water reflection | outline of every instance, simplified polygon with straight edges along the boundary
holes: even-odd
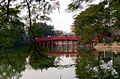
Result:
[[[68,67],[76,64],[76,57],[77,53],[61,52],[49,52],[44,54],[48,55],[46,56],[50,56],[55,57],[54,64],[56,67],[59,66],[63,67],[61,66],[65,67]]]
[[[33,52],[27,53],[21,51],[12,53],[5,53],[0,55],[0,79],[120,79],[120,52],[118,51],[110,51],[104,50],[106,51],[81,51],[78,53],[70,52],[72,53],[66,52],[47,52],[42,55],[38,53]]]
[[[109,51],[80,51],[80,56],[79,54],[78,59],[76,67],[76,74],[79,79],[120,79],[120,56],[119,52],[115,51],[117,52]]]
[[[25,62],[26,55],[20,52],[21,53],[17,52],[16,53],[8,54],[8,53],[0,55],[0,79],[19,79],[21,76],[21,71],[24,71],[25,69],[26,60]]]
[[[77,79],[75,78],[76,74],[75,76],[75,71],[76,57],[75,58],[76,54],[77,53],[62,53],[64,52],[60,53],[55,53],[49,52],[44,54],[48,56],[48,58],[44,59],[46,58],[41,59],[41,58],[35,62],[33,64],[33,60],[35,59],[30,59],[30,64],[28,64],[28,65],[25,70],[23,73],[22,71],[22,75],[21,79]],[[51,59],[49,58],[54,58],[52,65],[50,65],[50,61]],[[50,60],[47,60],[48,59]]]
[[[64,52],[58,53],[59,52],[55,53],[56,52],[52,53],[45,53],[45,55],[42,55],[34,52],[34,53],[17,52],[13,53],[5,53],[3,56],[3,53],[0,57],[0,79],[76,79],[75,76],[76,76],[75,73],[76,56],[76,53],[62,53]]]

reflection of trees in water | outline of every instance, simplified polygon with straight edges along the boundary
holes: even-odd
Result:
[[[25,54],[21,52],[17,52],[11,53],[12,52],[8,53],[5,52],[5,54],[2,54],[0,57],[0,79],[19,79],[21,75],[20,73],[22,73],[20,72],[25,70],[25,66],[26,62],[25,61],[26,55]]]
[[[97,58],[92,55],[93,53],[90,51],[80,51],[80,56],[79,54],[78,59],[76,67],[76,74],[79,79],[120,79],[120,63],[117,62],[116,64],[116,58],[120,60],[119,54],[116,54],[116,56],[113,52],[113,56],[112,54],[111,59],[109,58],[107,58],[101,55],[104,55],[99,53],[98,57]],[[114,66],[113,64],[114,62]]]
[[[118,74],[119,75],[117,75],[119,79],[120,79],[120,52],[118,53],[115,54],[115,52],[113,57],[114,59],[114,64],[113,62],[114,66],[114,67],[116,71]]]
[[[86,79],[84,78],[89,79],[91,75],[92,76],[95,74],[94,71],[90,70],[90,68],[94,68],[92,67],[96,66],[96,62],[92,55],[89,53],[88,53],[81,51],[79,57],[78,55],[78,59],[76,67],[76,73],[77,77],[81,79]],[[89,71],[88,72],[88,70],[89,70]]]
[[[25,49],[25,53],[24,50],[20,50],[22,51],[10,52],[6,53],[6,51],[4,54],[0,55],[0,79],[19,79],[21,76],[21,72],[25,70],[27,64],[30,64],[33,69],[42,69],[46,68],[46,69],[55,65],[53,65],[54,59],[53,57],[49,57],[42,55],[38,53],[32,52],[32,50],[30,54],[30,51],[28,54]],[[28,58],[30,59],[26,60],[28,56],[30,57]],[[29,63],[27,62],[28,60],[29,62]]]
[[[34,53],[32,52],[30,56],[30,65],[31,65],[33,69],[42,69],[46,68],[46,69],[50,67],[51,67],[55,66],[53,65],[54,61],[54,57],[48,57],[44,55],[37,53],[35,55],[35,51]]]

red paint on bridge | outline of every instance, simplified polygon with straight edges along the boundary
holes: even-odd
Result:
[[[57,48],[61,45],[62,45],[62,49],[64,50],[64,44],[68,45],[67,46],[68,49],[70,47],[68,46],[71,40],[72,42],[72,49],[74,53],[75,47],[75,41],[81,40],[80,39],[80,38],[76,36],[52,36],[54,37],[49,37],[37,38],[34,40],[33,41],[33,42],[38,43],[40,47],[51,49],[50,48],[53,50],[54,50],[54,46],[58,47]],[[60,44],[57,42],[61,41],[61,44]],[[78,46],[80,43],[81,42],[78,42]],[[64,43],[65,40],[66,43]]]
[[[39,42],[46,41],[75,41],[80,40],[80,38],[76,36],[53,36],[51,37],[47,37],[39,38],[35,38],[37,39],[33,41],[35,42]]]

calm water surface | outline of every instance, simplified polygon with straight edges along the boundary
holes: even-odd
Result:
[[[24,70],[22,73],[22,77],[19,79],[78,79],[74,76],[76,76],[75,73],[76,58],[76,53],[46,53],[46,55],[51,57],[55,57],[54,64],[56,67],[49,67],[45,69],[38,69],[36,70],[32,68],[28,63],[26,66],[25,72]]]
[[[78,53],[73,53],[65,52],[67,53],[61,52],[57,52],[51,53],[53,52],[44,53],[46,54],[42,56],[38,54],[34,53],[29,53],[29,54],[18,52],[13,53],[9,53],[1,54],[0,57],[0,79],[120,79],[120,52],[118,51],[81,51]]]

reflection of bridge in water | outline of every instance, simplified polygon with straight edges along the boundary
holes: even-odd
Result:
[[[44,53],[45,55],[55,57],[54,64],[56,68],[61,69],[75,67],[76,66],[77,54],[78,53],[72,52],[48,52]]]
[[[79,43],[80,38],[75,36],[52,36],[54,37],[49,37],[37,38],[34,42],[38,43],[40,47],[45,48],[46,48],[50,51],[54,51],[55,53],[55,51],[64,52],[62,51],[67,52],[76,52],[78,47],[80,43],[80,41]]]

